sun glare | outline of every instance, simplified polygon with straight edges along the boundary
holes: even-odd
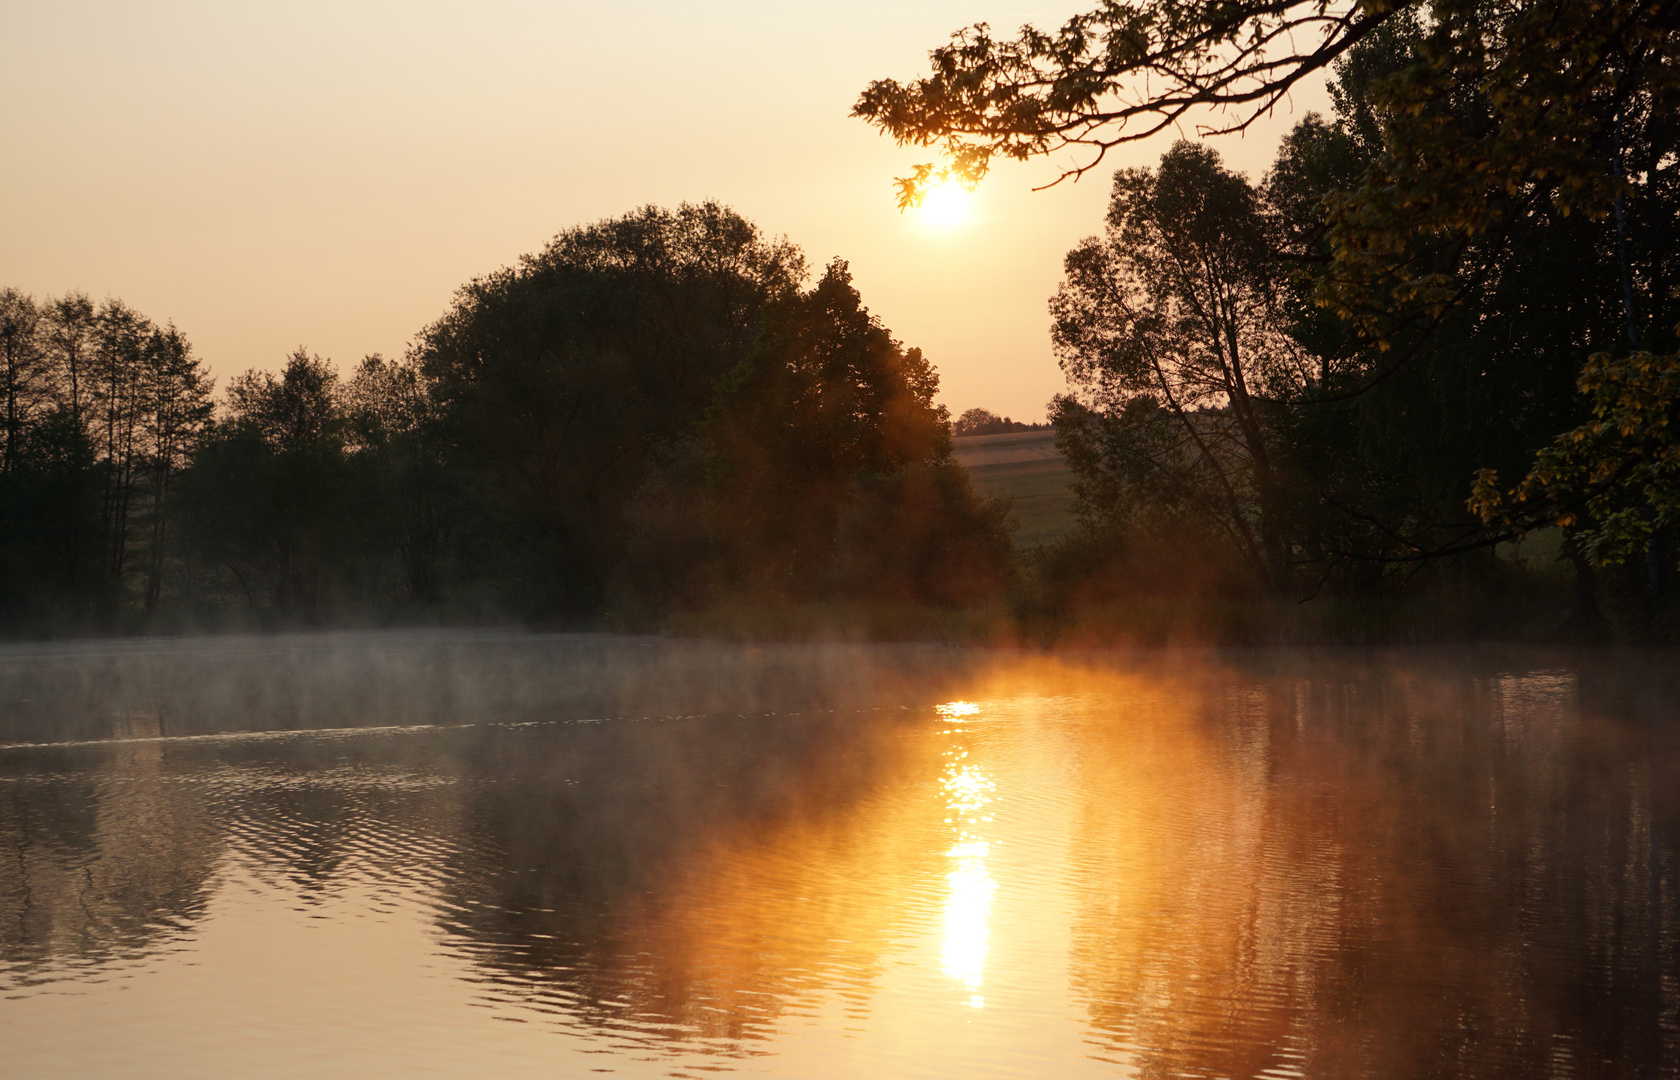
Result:
[[[971,194],[960,182],[952,179],[939,179],[930,184],[923,196],[919,209],[922,220],[935,227],[948,228],[966,223],[969,218]]]

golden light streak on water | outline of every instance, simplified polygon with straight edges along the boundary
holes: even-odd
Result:
[[[946,765],[941,780],[947,814],[945,820],[956,836],[947,854],[953,865],[946,875],[947,893],[943,911],[942,970],[967,990],[969,1007],[984,1008],[985,998],[980,994],[990,938],[990,915],[997,888],[987,862],[993,848],[982,827],[994,820],[986,811],[997,785],[982,768],[966,762],[969,752],[967,746],[955,740],[945,753]],[[979,714],[979,705],[965,701],[954,701],[938,706],[938,714],[954,724]]]
[[[989,935],[988,918],[996,888],[986,865],[986,858],[990,853],[990,845],[982,841],[958,844],[948,853],[957,863],[947,876],[949,893],[944,912],[943,971],[961,982],[970,993],[968,1004],[975,1008],[984,1008],[984,998],[978,992],[982,985]]]

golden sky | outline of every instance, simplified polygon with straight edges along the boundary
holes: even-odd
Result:
[[[869,79],[921,75],[928,51],[966,23],[1056,25],[1080,4],[1024,6],[991,0],[628,2],[304,0],[282,5],[176,0],[0,0],[0,282],[41,296],[75,289],[122,298],[158,321],[174,320],[221,381],[250,367],[277,368],[298,344],[347,366],[369,352],[400,354],[413,334],[441,313],[458,285],[540,248],[555,232],[647,205],[715,198],[804,248],[814,268],[836,255],[848,259],[865,302],[905,344],[921,346],[942,373],[944,403],[1037,419],[1064,383],[1049,349],[1047,307],[1065,251],[1100,226],[1111,166],[1078,184],[1032,193],[1057,172],[1050,162],[1000,167],[949,224],[897,212],[891,180],[928,153],[899,147],[846,113]],[[1324,101],[1318,90],[1296,97],[1294,113],[1215,144],[1229,161],[1258,176],[1290,123]],[[1154,162],[1166,145],[1160,141],[1110,156],[1112,167]]]

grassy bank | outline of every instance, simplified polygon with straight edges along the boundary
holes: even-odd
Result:
[[[1074,528],[1072,474],[1054,443],[1054,430],[1045,430],[995,435],[959,437],[953,440],[954,457],[966,468],[976,489],[987,496],[1011,498],[1015,517],[1014,541],[1020,549],[1028,549],[1053,542],[1068,534]]]

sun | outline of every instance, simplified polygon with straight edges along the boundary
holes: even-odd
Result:
[[[919,209],[921,219],[928,224],[942,228],[949,228],[966,223],[969,219],[971,194],[960,181],[949,178],[940,178],[931,182],[925,190]]]

